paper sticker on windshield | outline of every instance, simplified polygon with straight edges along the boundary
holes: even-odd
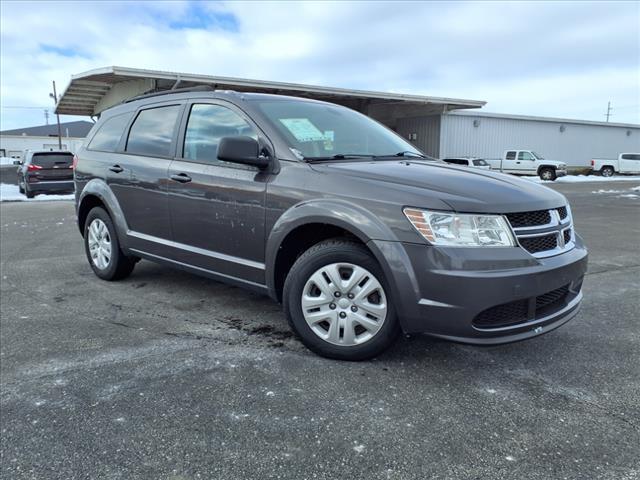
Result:
[[[287,119],[279,119],[282,124],[290,131],[299,142],[304,142],[321,141],[325,140],[325,137],[321,131],[310,121],[306,118],[291,118]]]

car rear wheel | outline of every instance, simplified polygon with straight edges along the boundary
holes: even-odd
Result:
[[[34,198],[36,195],[36,194],[28,189],[28,188],[29,187],[25,188],[24,192],[27,198],[30,199]]]
[[[336,239],[322,242],[311,248],[298,258],[288,275],[284,286],[283,301],[286,316],[293,329],[309,349],[322,356],[344,360],[363,360],[376,356],[388,348],[397,336],[399,328],[394,306],[383,272],[376,260],[363,245],[347,240]]]
[[[546,167],[547,168],[542,168],[539,173],[540,178],[543,180],[550,181],[554,181],[556,178],[556,173],[554,169]]]
[[[121,251],[116,231],[108,213],[102,207],[95,207],[88,214],[85,222],[84,235],[85,251],[89,262],[95,274],[100,278],[106,280],[117,280],[127,277],[132,272],[136,262],[133,258],[128,257]]]
[[[604,177],[609,177],[613,176],[614,172],[614,170],[612,167],[608,166],[601,168],[601,175]]]

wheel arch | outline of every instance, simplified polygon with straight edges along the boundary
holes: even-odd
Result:
[[[266,283],[270,296],[281,302],[284,281],[292,265],[299,256],[310,247],[330,238],[345,237],[363,245],[376,259],[388,277],[388,269],[384,257],[371,240],[393,238],[392,231],[371,213],[361,207],[335,200],[330,201],[314,202],[294,206],[281,216],[272,229],[266,245]]]
[[[84,228],[87,216],[91,209],[97,207],[101,207],[105,209],[111,218],[118,233],[120,244],[126,248],[126,233],[128,229],[124,215],[115,196],[107,184],[103,180],[97,179],[93,179],[86,184],[79,196],[77,206],[78,227],[82,235],[84,235]]]

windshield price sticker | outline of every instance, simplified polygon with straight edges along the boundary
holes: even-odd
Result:
[[[289,118],[287,119],[278,119],[294,136],[299,142],[325,141],[325,136],[308,118]]]

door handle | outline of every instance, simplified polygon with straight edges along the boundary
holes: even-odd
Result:
[[[125,170],[121,167],[122,166],[116,164],[110,167],[109,170],[115,173],[120,173]]]
[[[515,163],[519,164],[522,162],[518,161]]]
[[[170,176],[171,179],[180,183],[187,183],[191,181],[191,177],[184,173],[179,173],[181,174],[174,174]]]

